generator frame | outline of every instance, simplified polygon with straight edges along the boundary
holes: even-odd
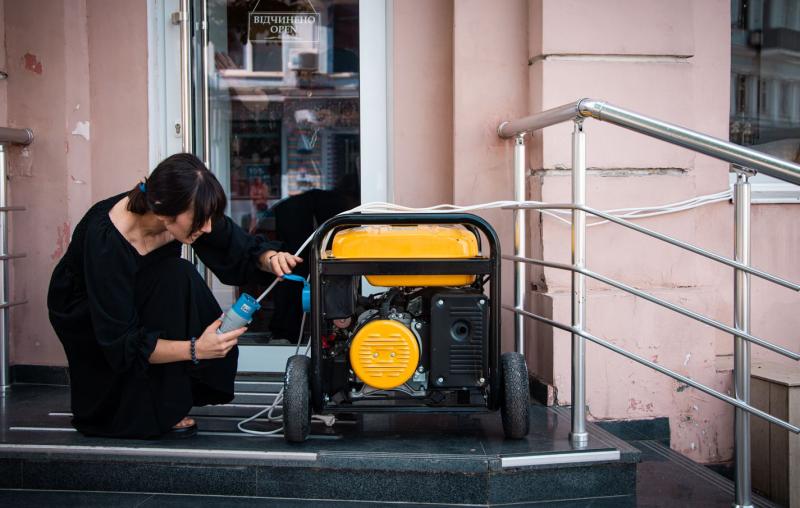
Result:
[[[447,213],[424,214],[414,213],[394,213],[390,214],[352,214],[336,216],[323,224],[317,231],[313,239],[310,258],[311,311],[310,315],[311,351],[310,388],[311,404],[315,412],[415,412],[432,413],[497,411],[501,406],[500,333],[500,293],[501,289],[500,272],[500,244],[494,229],[483,219],[475,215],[460,213],[455,214]],[[323,386],[322,335],[324,315],[323,306],[325,286],[322,282],[326,276],[360,276],[376,275],[464,275],[489,276],[489,314],[488,361],[489,371],[487,380],[488,394],[485,405],[459,406],[393,405],[347,405],[346,407],[328,404]],[[435,259],[425,258],[337,259],[322,256],[328,240],[336,230],[369,225],[415,226],[422,225],[462,225],[476,229],[483,234],[488,243],[489,257],[482,257],[460,259],[448,258]]]

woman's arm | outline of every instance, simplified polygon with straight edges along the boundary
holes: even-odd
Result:
[[[193,248],[205,265],[224,283],[230,285],[241,285],[252,283],[267,285],[273,281],[272,276],[260,269],[259,261],[266,251],[278,251],[281,246],[280,242],[269,241],[258,235],[251,235],[243,230],[228,217],[224,217],[214,223],[211,232],[201,235],[193,244]]]
[[[221,320],[216,320],[204,330],[203,334],[195,340],[196,358],[200,360],[219,358],[225,357],[230,350],[238,343],[238,337],[247,329],[244,327],[224,333],[218,335],[217,330],[221,324]],[[153,351],[149,358],[149,364],[160,364],[191,360],[190,340],[172,340],[159,338]]]
[[[110,221],[97,221],[89,225],[84,242],[84,278],[93,334],[110,368],[117,373],[146,370],[158,339],[163,332],[156,329],[145,329],[139,321],[135,295],[137,263],[130,245],[116,230]]]
[[[176,340],[158,339],[155,348],[149,358],[149,364],[160,364],[191,360],[190,349],[190,341],[182,340]]]

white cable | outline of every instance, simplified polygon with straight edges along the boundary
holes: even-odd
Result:
[[[384,202],[372,202],[363,204],[339,214],[358,213],[459,213],[500,208],[522,204],[532,204],[541,205],[546,203],[538,201],[510,201],[506,200],[473,205],[459,206],[448,204],[440,204],[428,207],[415,208]],[[679,212],[731,199],[732,191],[730,188],[724,191],[658,206],[622,208],[606,210],[605,213],[629,220],[652,217]],[[281,421],[282,416],[273,416],[273,411],[282,410],[283,390],[282,387],[272,404],[254,415],[239,422],[236,428],[245,433],[259,435],[273,435],[283,431],[283,426],[270,431],[258,431],[244,428],[244,425],[260,417],[265,413],[267,421],[274,423]],[[571,215],[570,210],[535,210],[571,226],[571,220],[561,217]],[[313,415],[312,418],[322,421],[328,426],[333,426],[336,417],[328,415]],[[299,353],[307,312],[303,314],[295,355]],[[261,301],[282,279],[277,277],[256,300]],[[297,257],[313,239],[316,230],[305,241],[295,253]],[[606,220],[597,220],[588,224],[587,227],[597,226],[610,222]],[[308,355],[310,340],[303,354]]]
[[[260,417],[267,412],[266,420],[271,423],[276,423],[282,421],[282,416],[273,416],[274,410],[282,410],[282,404],[284,387],[282,387],[271,404],[252,416],[251,416],[237,423],[237,428],[242,432],[255,435],[272,435],[277,434],[283,431],[283,425],[277,428],[269,431],[259,431],[245,428],[244,425]],[[304,312],[302,317],[300,331],[295,354],[298,354],[302,340],[305,322],[307,313]],[[310,340],[303,353],[307,356],[310,346]],[[328,424],[325,418],[319,418],[329,426],[334,423]],[[317,414],[311,417],[316,418]]]
[[[277,423],[282,421],[282,415],[278,416],[273,415],[274,411],[283,409],[282,405],[284,388],[282,387],[271,404],[255,414],[237,423],[237,428],[242,432],[255,435],[274,435],[283,431],[283,425],[277,428],[269,431],[260,431],[244,428],[246,424],[257,419],[267,412],[266,420],[271,423]],[[335,416],[331,415],[312,415],[312,419],[320,421],[329,427],[333,426],[335,422]],[[299,354],[307,314],[305,311],[302,316],[300,330],[296,347],[295,355]],[[310,348],[310,340],[302,354],[307,356]],[[262,294],[262,298],[274,287],[274,283]],[[298,253],[304,249],[305,243],[298,251]]]
[[[439,213],[466,212],[477,210],[493,209],[522,204],[535,204],[540,205],[545,203],[538,201],[496,201],[477,205],[459,206],[447,204],[441,204],[429,207],[415,208],[388,203],[382,203],[376,202],[364,204],[344,213],[394,213],[398,212]],[[683,211],[693,208],[730,199],[733,192],[729,189],[712,194],[691,198],[683,201],[650,207],[639,207],[612,209],[604,212],[623,218],[633,219],[650,217]],[[571,215],[572,211],[564,210],[536,210],[541,213],[552,217],[566,224],[571,224],[571,221],[559,215]],[[588,224],[592,226],[604,224],[609,221],[593,218],[597,221]],[[627,212],[621,214],[617,212]]]

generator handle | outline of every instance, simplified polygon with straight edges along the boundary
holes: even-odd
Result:
[[[465,213],[388,213],[384,214],[372,213],[365,214],[361,213],[336,215],[324,223],[317,230],[314,236],[312,248],[315,253],[321,253],[325,247],[326,239],[330,233],[337,229],[348,227],[354,227],[368,225],[406,225],[411,226],[420,224],[443,225],[468,225],[476,227],[485,235],[489,242],[491,259],[500,259],[500,243],[496,233],[489,223],[479,216]]]

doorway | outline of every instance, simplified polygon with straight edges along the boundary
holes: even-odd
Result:
[[[362,109],[361,54],[362,7],[357,0],[193,0],[190,5],[192,89],[188,90],[192,112],[193,151],[204,160],[219,179],[229,197],[228,215],[246,231],[284,242],[286,250],[294,252],[322,221],[360,203]],[[282,371],[300,336],[300,284],[280,283],[267,298],[241,343],[239,371],[273,372]],[[222,308],[228,308],[242,291],[256,296],[266,288],[257,286],[231,287],[210,276],[209,283]],[[302,267],[295,272],[305,277],[308,268]],[[386,123],[374,127],[385,133]],[[386,166],[373,169],[385,174]]]

